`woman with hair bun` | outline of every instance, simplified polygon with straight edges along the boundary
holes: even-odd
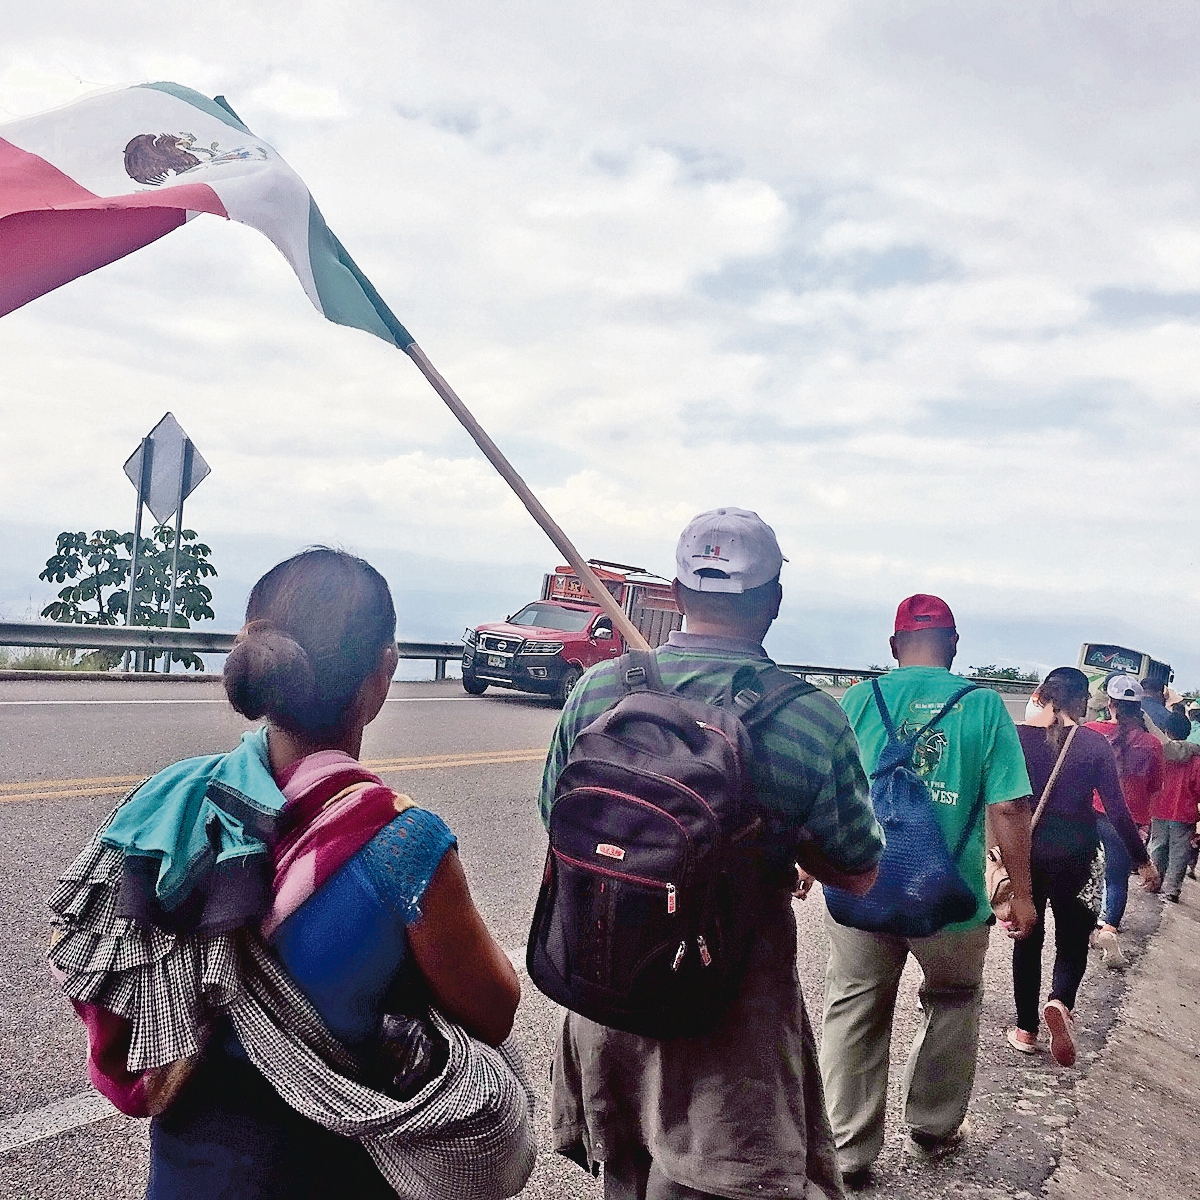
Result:
[[[1050,1053],[1061,1066],[1072,1066],[1075,1060],[1073,1009],[1086,968],[1090,936],[1097,916],[1078,897],[1088,880],[1098,844],[1093,795],[1099,796],[1105,813],[1149,883],[1156,875],[1125,805],[1112,749],[1101,734],[1080,725],[1088,709],[1088,677],[1072,666],[1053,669],[1032,696],[1025,724],[1017,726],[1034,794],[1038,798],[1031,844],[1033,896],[1039,919],[1031,936],[1013,945],[1013,976],[1017,1023],[1007,1036],[1012,1048],[1024,1054],[1037,1053],[1044,918],[1047,903],[1054,910],[1055,956],[1051,992],[1040,1014],[1050,1033]]]
[[[229,754],[177,763],[140,787],[118,808],[51,897],[57,931],[50,962],[89,1030],[89,1077],[124,1113],[152,1116],[149,1200],[341,1200],[408,1195],[411,1179],[450,1175],[410,1194],[485,1197],[513,1195],[525,1183],[536,1151],[528,1124],[527,1084],[507,1040],[521,993],[516,973],[474,906],[452,834],[439,817],[392,791],[358,762],[363,733],[385,702],[398,659],[393,603],[385,580],[367,562],[335,550],[314,547],[276,566],[254,585],[242,630],[224,666],[225,692],[239,714],[266,721]],[[94,967],[79,964],[97,946],[110,948]],[[436,1141],[459,1137],[450,1153]]]

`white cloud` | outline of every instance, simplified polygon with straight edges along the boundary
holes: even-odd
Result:
[[[887,607],[903,589],[933,588],[1030,629],[1053,609],[1121,615],[1200,677],[1200,637],[1186,618],[1200,596],[1192,512],[1167,498],[1196,487],[1200,408],[1200,215],[1197,210],[1197,66],[1182,49],[1200,30],[1194,7],[1160,5],[1024,9],[944,3],[694,4],[686,12],[618,2],[598,14],[583,4],[373,3],[340,13],[318,4],[58,6],[16,15],[0,51],[0,111],[24,115],[102,86],[166,77],[221,94],[301,172],[341,240],[586,552],[669,571],[674,533],[692,511],[725,501],[758,507],[781,533],[797,589]],[[188,511],[213,544],[251,527],[287,546],[316,539],[485,563],[527,564],[532,588],[555,555],[402,355],[363,335],[321,323],[273,247],[247,230],[203,217],[141,253],[45,297],[0,321],[0,515],[57,526],[126,523],[131,496],[119,464],[166,408],[173,410],[215,468]]]
[[[249,93],[249,103],[293,122],[344,120],[354,115],[354,110],[344,102],[337,88],[330,85],[296,79],[285,72],[273,74],[270,79]]]

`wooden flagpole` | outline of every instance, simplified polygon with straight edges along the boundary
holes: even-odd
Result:
[[[465,405],[415,342],[411,342],[404,349],[487,458],[513,490],[529,512],[611,619],[630,649],[650,650],[646,640],[595,573]]]

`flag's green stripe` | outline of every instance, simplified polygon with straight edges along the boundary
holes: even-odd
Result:
[[[309,255],[314,281],[324,315],[333,322],[365,330],[403,349],[413,344],[414,339],[397,319],[330,230],[315,203],[310,196]],[[241,132],[254,136],[237,116],[224,98],[211,99],[196,91],[171,82],[157,82],[141,85],[176,97]]]
[[[153,82],[141,86],[160,91],[173,96],[199,109],[207,114],[240,131],[254,136],[251,132],[236,116],[228,106],[217,102],[189,88],[170,82]]]
[[[323,313],[330,321],[368,331],[405,351],[415,340],[397,319],[327,226],[315,202],[310,199],[309,242],[310,263]]]

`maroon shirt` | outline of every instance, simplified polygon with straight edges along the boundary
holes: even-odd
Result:
[[[1137,865],[1147,861],[1146,851],[1124,800],[1113,749],[1103,734],[1081,726],[1075,736],[1034,837],[1043,842],[1063,822],[1094,827],[1093,795],[1098,794],[1108,817]],[[1021,724],[1018,729],[1032,788],[1032,803],[1036,808],[1055,764],[1057,752],[1048,742],[1045,729]]]

